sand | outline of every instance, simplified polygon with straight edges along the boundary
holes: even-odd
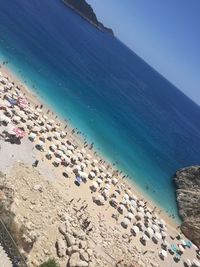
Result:
[[[87,179],[87,183],[82,183],[79,187],[73,182],[75,181],[74,166],[62,167],[64,166],[54,167],[53,160],[46,159],[46,153],[53,141],[45,140],[45,148],[46,152],[39,151],[35,146],[39,141],[39,134],[34,142],[30,142],[27,135],[21,140],[21,145],[6,143],[2,137],[0,140],[0,171],[6,174],[8,184],[15,190],[16,200],[13,205],[13,211],[16,216],[16,223],[29,225],[31,231],[36,232],[38,237],[28,257],[29,266],[35,266],[51,256],[56,257],[62,267],[66,266],[67,258],[58,258],[55,246],[56,241],[59,235],[58,228],[62,220],[60,218],[66,213],[76,217],[76,212],[82,205],[86,205],[86,210],[92,223],[95,227],[87,237],[91,247],[93,242],[93,251],[96,256],[93,260],[91,266],[115,266],[118,261],[122,260],[121,266],[125,266],[125,260],[138,262],[138,266],[183,266],[183,261],[188,258],[192,260],[196,257],[196,252],[194,247],[185,250],[180,261],[176,263],[170,253],[163,261],[159,256],[162,240],[156,244],[150,239],[144,247],[140,240],[144,232],[139,232],[136,237],[131,234],[130,230],[132,223],[125,229],[121,226],[124,216],[111,206],[108,199],[103,206],[96,205],[93,200],[93,197],[98,196],[98,192],[91,192],[92,180]],[[20,90],[26,97],[32,106],[43,105],[41,116],[51,109],[42,103],[40,99],[36,96],[27,88],[7,69],[3,68],[1,72],[12,80],[15,84],[20,85]],[[63,130],[67,131],[67,138],[80,150],[84,147],[83,140],[80,135],[72,133],[72,128],[69,124],[59,118],[51,111],[47,115],[49,119],[54,119],[60,126],[59,131]],[[179,244],[178,240],[174,239],[179,233],[177,229],[177,225],[163,210],[158,216],[166,221],[167,229],[167,236],[166,240],[171,244]],[[142,192],[130,181],[122,179],[122,175],[116,176],[118,180],[118,186],[122,181],[126,189],[130,189],[135,196],[139,199],[144,199]],[[97,155],[95,151],[85,147],[85,154],[90,154],[92,159],[96,159],[99,162],[102,158]],[[113,173],[113,170],[108,163],[97,163],[96,167],[104,166],[109,172]],[[156,206],[153,202],[145,197],[148,209],[151,210]],[[33,190],[34,185],[40,185],[42,188],[42,194]],[[95,168],[90,163],[83,171],[88,173]],[[110,196],[115,191],[117,187],[110,183]],[[36,159],[40,161],[36,169],[31,166]],[[105,178],[100,186],[105,187],[106,181]],[[117,222],[113,217],[113,214],[117,214],[118,218]],[[63,177],[63,172],[68,173],[68,178]],[[0,133],[7,128],[0,126]],[[122,193],[118,199],[122,202]],[[157,206],[156,211],[161,209]],[[64,128],[67,123],[67,129]]]

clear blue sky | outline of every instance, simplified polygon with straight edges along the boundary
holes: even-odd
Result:
[[[118,38],[159,72],[186,94],[200,105],[200,0],[111,0],[87,0],[88,3],[91,4],[99,20],[107,26],[112,28],[117,38]]]

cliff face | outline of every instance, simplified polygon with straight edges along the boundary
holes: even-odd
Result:
[[[107,32],[113,36],[114,36],[112,29],[106,27],[100,22],[98,20],[95,13],[94,12],[91,6],[84,0],[63,0],[64,3],[68,5],[68,6],[74,10],[80,15],[87,20],[92,24],[101,30]]]
[[[177,199],[179,210],[180,215],[183,220],[181,227],[182,232],[192,241],[200,248],[200,166],[193,166],[186,168],[182,169],[176,172],[174,179],[177,186],[176,195],[177,193]]]

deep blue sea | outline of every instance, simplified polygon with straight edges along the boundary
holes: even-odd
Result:
[[[190,165],[200,163],[200,107],[194,103],[117,39],[105,33],[99,31],[64,5],[60,0],[13,0],[11,1],[0,1],[0,60],[8,60],[8,65],[17,75],[37,92],[42,99],[64,118],[69,120],[71,124],[85,134],[90,142],[94,141],[96,149],[109,160],[116,163],[143,191],[168,212],[177,215],[177,209],[175,199],[175,188],[171,178],[177,169]]]

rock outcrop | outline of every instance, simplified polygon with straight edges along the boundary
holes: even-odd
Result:
[[[93,25],[99,29],[105,32],[107,32],[111,35],[114,36],[113,30],[107,27],[106,27],[99,21],[98,20],[95,13],[94,12],[92,7],[84,0],[63,0],[64,3],[76,12],[81,16],[88,21]]]
[[[181,227],[182,232],[194,243],[200,248],[200,166],[194,166],[188,167],[177,171],[175,175],[174,180],[177,186],[177,199],[179,210],[180,215],[183,220]]]

